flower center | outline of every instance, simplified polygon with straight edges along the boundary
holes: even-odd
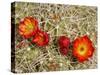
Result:
[[[44,38],[40,36],[37,38],[39,38],[38,41],[40,43],[44,41]]]
[[[79,54],[82,55],[84,55],[86,53],[86,49],[84,45],[83,45],[81,46],[80,46],[79,50]]]
[[[27,26],[27,29],[28,31],[33,29],[35,27],[31,24]]]
[[[84,50],[84,48],[82,46],[80,50],[82,53]]]
[[[26,30],[25,34],[28,34],[33,31],[34,27],[32,24],[28,24],[26,27],[25,32]]]

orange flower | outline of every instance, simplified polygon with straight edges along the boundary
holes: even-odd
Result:
[[[38,30],[37,34],[34,36],[32,42],[37,44],[39,46],[46,46],[48,44],[49,40],[49,35],[45,32]]]
[[[31,36],[35,35],[35,34],[38,29],[38,21],[35,19],[31,17],[25,17],[23,21],[20,22],[19,27],[19,34],[26,38],[30,38]]]
[[[92,42],[88,37],[86,34],[85,36],[77,38],[78,39],[74,40],[73,45],[73,55],[77,58],[79,62],[84,62],[82,61],[88,60],[89,57],[92,57],[94,50],[94,48]]]

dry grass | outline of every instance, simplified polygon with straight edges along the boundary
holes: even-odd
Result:
[[[52,4],[48,4],[30,3],[22,3],[19,2],[15,3],[15,16],[16,34],[15,47],[21,44],[21,46],[15,49],[15,72],[20,73],[33,72],[52,71],[72,70],[83,69],[92,69],[97,67],[97,8],[92,6],[84,6],[70,5]],[[89,36],[93,43],[95,48],[95,51],[93,57],[88,60],[90,61],[86,61],[82,63],[80,63],[75,59],[72,56],[71,51],[73,50],[68,50],[70,51],[67,56],[62,56],[59,51],[59,48],[57,44],[57,38],[62,35],[64,35],[68,36],[71,40],[72,42],[76,37],[84,35],[86,34]],[[22,38],[18,33],[18,25],[21,19],[25,18],[27,16],[32,16],[39,20],[39,27],[44,31],[48,32],[50,35],[50,41],[48,46],[44,47],[39,47],[35,45],[31,44],[28,44],[31,42],[27,40]]]

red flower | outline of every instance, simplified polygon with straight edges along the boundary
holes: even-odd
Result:
[[[85,36],[77,38],[78,39],[74,40],[73,45],[73,55],[77,58],[79,62],[84,62],[82,61],[88,60],[89,57],[92,57],[94,50],[94,48],[92,42],[88,37],[86,34]]]
[[[29,17],[25,17],[23,21],[20,22],[19,27],[19,34],[26,38],[30,38],[31,36],[35,35],[38,29],[38,22],[35,18]]]
[[[46,46],[48,44],[49,40],[49,35],[45,32],[39,30],[35,36],[33,38],[32,42],[37,44],[39,46]]]
[[[66,55],[68,52],[69,47],[70,43],[70,39],[68,37],[64,36],[60,36],[59,40],[58,41],[60,49],[60,53],[63,55]]]

